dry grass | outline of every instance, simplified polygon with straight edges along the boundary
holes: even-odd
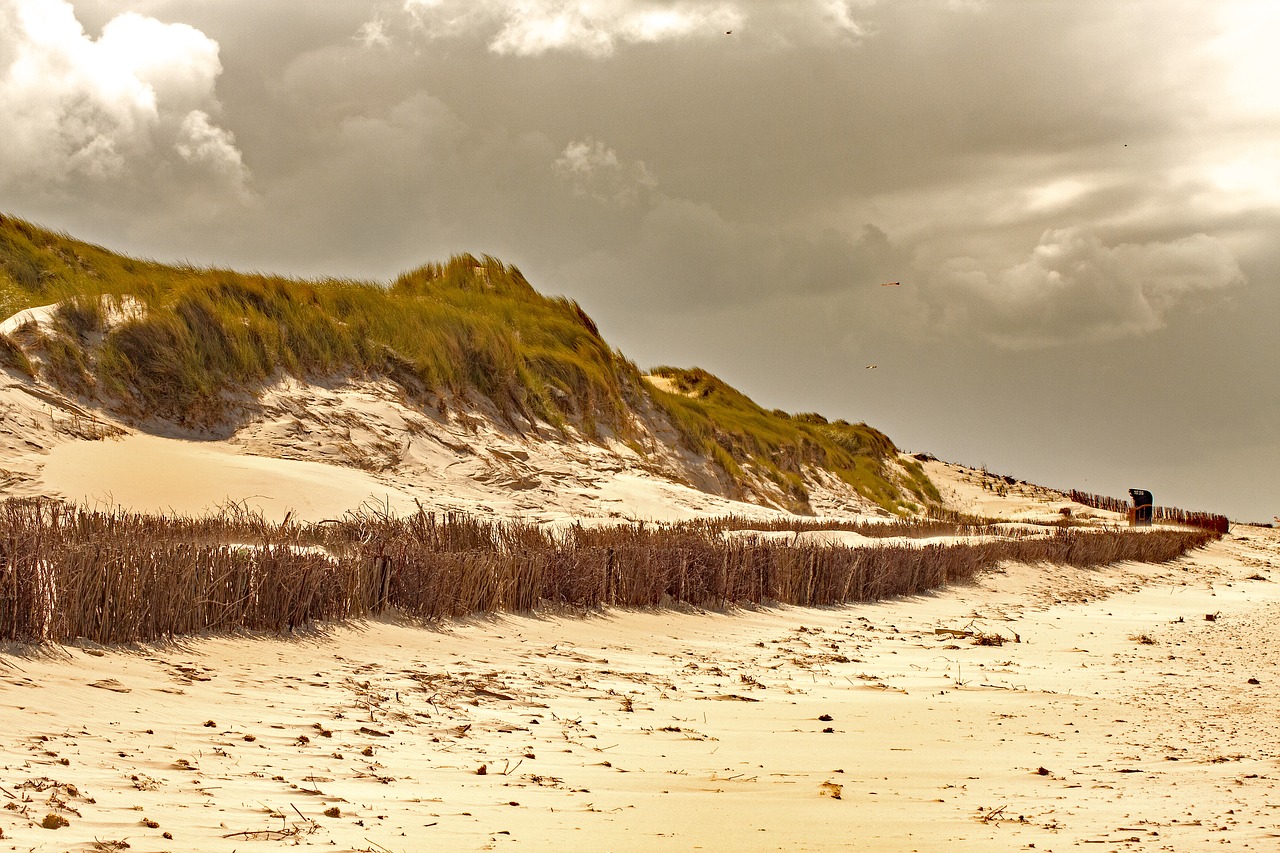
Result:
[[[4,334],[0,334],[0,368],[6,368],[15,370],[30,377],[34,375],[34,368],[26,354],[20,346]]]
[[[1215,538],[1205,531],[1056,530],[1047,537],[952,545],[850,547],[803,544],[763,544],[740,537],[722,537],[712,524],[571,528],[558,535],[534,526],[423,512],[403,519],[365,515],[320,525],[274,524],[238,511],[202,520],[82,510],[51,501],[11,500],[0,503],[0,639],[31,643],[88,640],[104,644],[150,641],[211,631],[258,630],[285,633],[320,621],[369,617],[391,610],[422,619],[445,619],[495,611],[528,612],[545,607],[660,606],[678,603],[709,608],[772,602],[814,606],[897,597],[967,580],[1003,561],[1050,562],[1086,567],[1126,560],[1162,563]]]
[[[918,538],[937,536],[1019,535],[996,526],[1003,523],[998,520],[946,512],[932,507],[928,518],[896,518],[881,521],[806,517],[797,516],[773,519],[760,519],[738,516],[691,520],[667,525],[672,529],[719,534],[726,531],[745,531],[802,533],[835,531],[852,532],[870,538],[886,538],[895,537]]]

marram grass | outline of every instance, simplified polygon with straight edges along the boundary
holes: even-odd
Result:
[[[917,462],[903,487],[894,482],[886,463],[897,456],[897,449],[887,435],[863,423],[852,424],[842,420],[831,422],[816,413],[789,415],[782,411],[765,409],[705,370],[657,367],[652,373],[668,381],[675,391],[652,388],[651,396],[683,433],[692,448],[714,457],[724,457],[723,465],[729,470],[750,459],[765,476],[790,493],[802,508],[808,500],[800,474],[805,466],[818,467],[833,473],[867,499],[892,512],[902,512],[908,499],[903,488],[923,503],[940,503],[940,496]]]
[[[648,385],[632,362],[608,345],[589,316],[572,300],[538,294],[517,268],[490,257],[457,256],[404,273],[388,284],[337,279],[306,280],[131,259],[8,216],[0,216],[0,317],[37,305],[60,303],[51,328],[0,340],[0,366],[39,375],[74,395],[92,399],[135,419],[160,418],[193,427],[221,422],[270,380],[284,373],[305,379],[348,374],[390,378],[416,405],[444,407],[486,399],[516,427],[540,420],[560,428],[572,426],[593,440],[609,433],[625,441],[635,439],[635,413],[651,401],[673,422],[687,447],[718,466],[746,497],[750,480],[771,482],[789,509],[808,512],[805,468],[825,468],[882,508],[901,514],[938,502],[938,494],[921,470],[895,473],[896,448],[886,435],[868,426],[764,409],[703,370],[657,369],[686,393],[669,394]]]

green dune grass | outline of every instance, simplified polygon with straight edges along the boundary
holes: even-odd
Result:
[[[636,413],[648,398],[673,421],[688,449],[711,458],[739,487],[755,476],[773,482],[796,511],[809,508],[803,468],[824,468],[885,509],[901,513],[939,502],[938,492],[919,468],[898,469],[896,448],[886,435],[866,425],[766,410],[705,371],[664,367],[654,370],[679,389],[674,394],[644,383],[636,366],[603,339],[593,321],[574,300],[538,294],[517,268],[492,257],[458,256],[409,271],[389,283],[340,279],[309,280],[154,262],[127,257],[9,216],[0,216],[0,317],[37,305],[59,303],[52,328],[21,330],[0,341],[0,365],[47,379],[72,394],[97,400],[131,417],[157,417],[190,426],[215,423],[226,417],[238,394],[252,393],[283,372],[303,379],[352,374],[391,379],[420,404],[463,405],[485,397],[515,426],[541,421],[597,439],[609,432],[625,441],[634,437]]]

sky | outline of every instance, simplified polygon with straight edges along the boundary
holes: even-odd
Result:
[[[217,0],[0,0],[0,210],[136,256],[277,273],[381,280],[460,252],[494,255],[519,267],[539,290],[579,300],[609,341],[640,365],[703,366],[768,407],[866,422],[885,431],[899,446],[1048,485],[1124,497],[1130,487],[1151,489],[1157,503],[1266,522],[1280,510],[1280,90],[1280,5],[1269,0],[470,0]]]

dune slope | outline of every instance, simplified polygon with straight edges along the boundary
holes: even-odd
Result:
[[[131,259],[0,214],[0,318],[0,463],[2,494],[55,496],[148,509],[201,509],[242,501],[275,517],[331,515],[346,495],[349,510],[371,501],[397,510],[417,500],[434,507],[527,517],[680,518],[703,514],[793,512],[847,514],[921,513],[940,499],[924,471],[872,426],[765,409],[704,371],[663,368],[649,378],[608,345],[589,316],[572,300],[538,294],[517,269],[492,258],[461,256],[407,272],[388,284],[334,280],[303,281]],[[313,502],[291,500],[317,473],[292,461],[339,466]],[[200,471],[178,495],[147,454]],[[138,436],[98,452],[68,442]],[[216,476],[209,466],[232,453],[242,456]],[[143,480],[155,487],[146,500],[134,501]]]

